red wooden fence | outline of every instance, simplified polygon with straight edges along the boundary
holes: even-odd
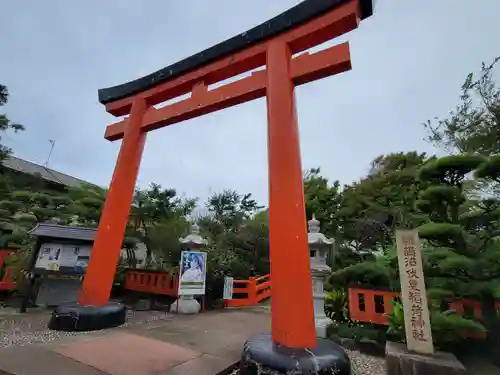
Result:
[[[172,273],[157,271],[151,271],[135,269],[128,269],[125,273],[124,289],[129,290],[154,294],[159,294],[173,296],[177,296],[178,292],[178,273]]]
[[[357,321],[383,325],[388,325],[388,319],[387,315],[392,311],[392,307],[391,302],[395,299],[400,297],[400,293],[368,288],[356,287],[350,287],[348,294],[350,319]],[[480,321],[482,317],[481,308],[481,302],[472,300],[461,300],[449,303],[449,308],[455,310],[458,315],[463,315],[468,311],[476,320]],[[486,333],[478,332],[466,332],[467,337],[481,339],[486,338]],[[500,301],[497,301],[495,307],[500,310]]]
[[[252,277],[247,280],[233,280],[233,299],[224,301],[225,307],[232,307],[251,306],[256,305],[271,296],[271,284],[270,275],[269,274],[259,277]]]
[[[8,256],[14,253],[18,249],[10,248],[4,248],[0,250],[0,271],[3,275],[0,281],[0,291],[2,290],[4,291],[14,289],[16,284],[13,278],[11,271],[12,267],[6,266],[5,262]]]
[[[349,310],[350,318],[355,321],[366,322],[384,325],[388,324],[388,320],[387,315],[392,311],[392,307],[391,303],[395,298],[399,297],[399,293],[393,292],[351,287],[348,291]]]
[[[160,294],[172,296],[177,296],[178,290],[178,273],[172,273],[157,271],[151,271],[139,269],[128,269],[125,273],[124,288],[127,290],[153,294]],[[225,307],[231,307],[252,306],[257,304],[271,296],[271,287],[270,274],[259,277],[252,277],[247,280],[233,280],[233,300],[225,300]]]

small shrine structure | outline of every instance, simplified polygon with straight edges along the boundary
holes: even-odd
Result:
[[[28,233],[36,239],[33,255],[31,261],[34,280],[39,286],[36,297],[36,305],[57,306],[63,304],[76,302],[89,261],[93,243],[97,230],[93,228],[67,226],[48,223],[40,223]]]
[[[314,213],[312,218],[308,223],[308,240],[310,255],[310,262],[312,281],[313,293],[314,313],[316,332],[317,337],[323,338],[327,338],[327,328],[332,324],[332,320],[326,316],[324,305],[325,298],[324,287],[324,281],[332,269],[326,263],[327,257],[334,244],[334,239],[330,239],[320,232],[320,221],[316,219]]]

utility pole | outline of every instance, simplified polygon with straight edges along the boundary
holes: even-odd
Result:
[[[49,153],[46,161],[44,165],[46,169],[48,166],[53,150],[55,146],[55,140],[49,140],[49,142],[51,145]]]

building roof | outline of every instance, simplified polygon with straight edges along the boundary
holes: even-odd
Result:
[[[13,156],[10,156],[3,161],[3,166],[8,169],[18,172],[33,175],[39,175],[43,180],[65,186],[74,186],[82,184],[90,184],[90,183],[80,179],[61,173],[47,167],[24,160]]]
[[[98,230],[94,228],[82,227],[65,226],[61,225],[44,223],[41,223],[27,233],[39,237],[47,237],[76,240],[93,241]]]

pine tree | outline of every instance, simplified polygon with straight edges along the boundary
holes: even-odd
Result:
[[[493,348],[498,345],[498,319],[495,307],[495,300],[500,298],[500,242],[498,238],[500,231],[500,200],[489,198],[479,200],[472,206],[468,206],[464,190],[464,183],[471,172],[476,171],[475,176],[480,179],[494,181],[500,178],[500,159],[496,157],[489,159],[479,155],[464,154],[440,158],[427,164],[420,170],[419,178],[431,183],[430,187],[423,191],[417,204],[422,211],[428,214],[432,221],[419,227],[420,237],[428,241],[431,246],[426,249],[426,265],[424,270],[429,296],[434,299],[448,301],[466,299],[482,300],[482,322],[488,331],[489,348]]]

